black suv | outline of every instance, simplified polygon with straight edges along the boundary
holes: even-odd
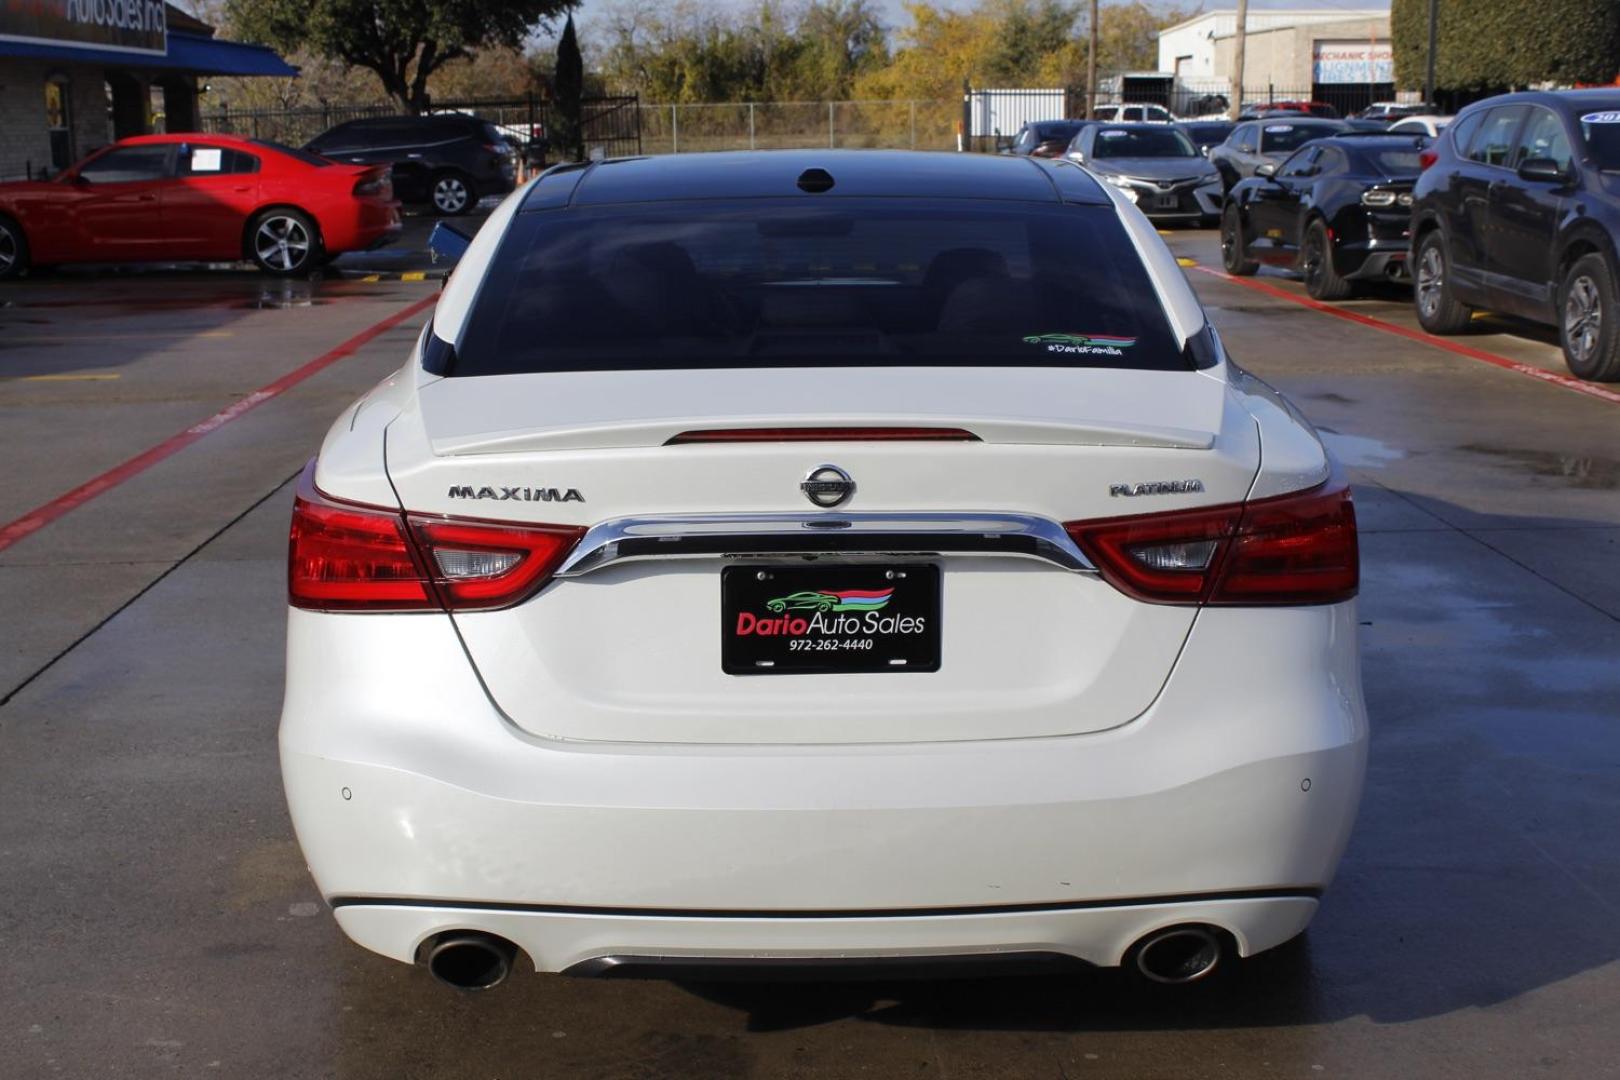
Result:
[[[425,204],[439,214],[456,215],[470,211],[482,196],[509,193],[514,187],[515,153],[500,129],[474,116],[448,113],[428,116],[400,116],[357,120],[335,126],[308,143],[305,149],[339,161],[362,164],[391,164],[395,195],[406,204]]]
[[[1579,377],[1599,381],[1620,381],[1620,277],[1616,256],[1620,208],[1620,91],[1606,90],[1515,93],[1488,99],[1465,109],[1422,156],[1424,169],[1415,188],[1412,228],[1416,311],[1423,328],[1433,333],[1456,333],[1467,327],[1475,306],[1558,326],[1567,366]]]

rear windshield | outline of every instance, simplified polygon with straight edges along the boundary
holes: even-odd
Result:
[[[1420,172],[1419,151],[1414,148],[1408,149],[1374,150],[1364,151],[1364,156],[1377,174],[1392,177],[1416,176]]]
[[[1184,133],[1175,128],[1157,127],[1158,128],[1100,129],[1096,134],[1093,157],[1098,158],[1175,158],[1200,156],[1198,150]]]
[[[1326,137],[1340,130],[1342,126],[1293,122],[1282,120],[1268,120],[1261,124],[1262,139],[1260,149],[1262,153],[1290,152],[1311,140]]]
[[[546,371],[819,366],[1058,366],[1185,370],[1193,366],[1173,336],[1148,274],[1112,208],[850,197],[808,207],[803,199],[664,203],[522,213],[515,220],[488,270],[449,375],[464,376]]]

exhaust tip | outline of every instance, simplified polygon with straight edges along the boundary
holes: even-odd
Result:
[[[488,933],[473,931],[459,931],[442,934],[435,940],[426,954],[425,963],[431,974],[440,982],[458,989],[476,991],[492,989],[504,981],[510,972],[517,948],[509,941]]]
[[[1185,985],[1208,977],[1217,970],[1225,952],[1222,939],[1213,928],[1197,925],[1168,927],[1147,935],[1132,948],[1135,970],[1149,981],[1164,985]]]

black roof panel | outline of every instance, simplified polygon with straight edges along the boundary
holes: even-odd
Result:
[[[769,151],[677,154],[606,161],[583,170],[575,183],[542,181],[525,200],[524,210],[555,208],[560,189],[569,188],[569,206],[583,206],[696,199],[886,197],[954,198],[1107,204],[1108,199],[1088,176],[1065,177],[1060,191],[1051,168],[1025,158],[1001,155],[896,151],[785,150]],[[823,170],[833,178],[833,187],[823,192],[809,192],[799,187],[799,178],[808,170]]]

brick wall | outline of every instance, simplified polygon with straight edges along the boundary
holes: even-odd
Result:
[[[69,81],[68,99],[72,115],[72,157],[76,160],[110,141],[104,71],[99,67],[15,58],[8,58],[0,66],[0,181],[24,178],[30,168],[36,172],[51,165],[50,138],[46,125],[44,84],[49,76],[65,76]]]

